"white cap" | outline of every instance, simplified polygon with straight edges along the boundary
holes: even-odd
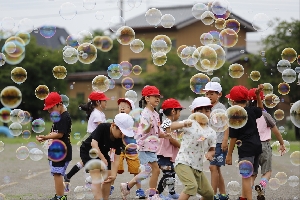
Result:
[[[118,105],[122,102],[126,102],[130,104],[132,110],[136,108],[135,107],[134,103],[131,99],[127,98],[119,98],[118,101]]]
[[[134,122],[131,116],[125,113],[120,113],[116,115],[114,119],[114,123],[118,126],[122,133],[128,137],[133,137],[134,135],[133,128]]]
[[[204,87],[203,91],[216,91],[220,93],[221,91],[222,93],[222,88],[220,84],[217,82],[209,82],[205,85],[205,89]]]
[[[196,98],[195,98],[191,105],[189,107],[191,111],[194,111],[195,108],[207,106],[212,106],[210,99],[207,97],[198,97]]]

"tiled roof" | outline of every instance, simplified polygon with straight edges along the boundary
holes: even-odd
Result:
[[[184,6],[164,7],[160,7],[156,8],[161,11],[162,15],[167,14],[171,14],[175,19],[175,23],[173,27],[171,28],[176,29],[180,29],[198,21],[192,14],[192,9],[193,5],[187,5],[189,6]],[[128,26],[132,27],[135,31],[141,29],[153,29],[153,26],[149,25],[146,21],[145,14],[140,15],[126,21],[126,26]],[[241,27],[245,27],[247,32],[254,32],[255,30],[252,26],[252,24],[244,19],[238,16],[233,13],[232,12],[229,18],[231,19],[235,19],[240,22]],[[162,28],[162,26],[158,26],[157,29]]]
[[[54,35],[50,38],[46,38],[42,36],[39,32],[35,33],[36,32],[32,32],[31,35],[36,38],[36,41],[39,46],[41,46],[53,49],[62,49],[63,45],[64,47],[66,43],[66,40],[69,35],[65,29],[63,28],[56,27],[56,31]]]

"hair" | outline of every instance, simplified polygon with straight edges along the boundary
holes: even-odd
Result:
[[[212,107],[210,106],[202,106],[200,107],[196,107],[194,110],[194,112],[198,112],[199,111],[203,108],[206,110],[210,110],[210,112]]]
[[[249,102],[249,107],[257,107],[257,100],[252,100],[250,101]]]
[[[83,104],[81,104],[79,105],[79,109],[85,111],[86,113],[86,119],[89,120],[91,114],[95,107],[97,107],[97,101],[93,100],[87,103]]]
[[[165,109],[161,112],[163,113],[159,113],[160,120],[162,123],[162,118],[163,114],[166,116],[171,116],[171,113],[173,109],[177,112],[177,111],[181,111],[183,109],[181,108],[167,108],[169,109]]]
[[[139,104],[139,106],[140,108],[144,108],[145,107],[147,103],[145,99],[145,96],[144,96],[140,99]]]
[[[241,100],[239,101],[233,101],[236,102],[238,104],[245,104],[249,101],[245,100]]]

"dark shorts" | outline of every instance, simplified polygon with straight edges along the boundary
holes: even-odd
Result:
[[[52,175],[57,174],[62,174],[60,175],[64,176],[67,168],[70,161],[66,161],[54,162],[50,160],[49,159],[50,171]]]
[[[259,160],[259,155],[257,155],[255,156],[247,157],[239,158],[238,162],[245,160],[250,161],[252,163],[253,167],[253,172],[252,176],[258,174]]]
[[[161,155],[157,155],[158,160],[157,162],[159,166],[162,170],[166,169],[170,170],[174,170],[174,166],[173,161],[172,163],[170,157],[164,157]]]
[[[93,159],[89,156],[89,152],[87,151],[81,146],[80,149],[80,156],[81,160],[85,166],[87,162]],[[111,162],[109,157],[105,157],[108,163],[107,169],[110,170],[111,170]],[[97,157],[96,159],[101,159]]]
[[[217,143],[216,145],[214,158],[213,159],[210,163],[210,165],[215,165],[219,167],[224,166],[225,166],[225,161],[227,153],[227,151],[222,151],[221,147],[221,143]]]

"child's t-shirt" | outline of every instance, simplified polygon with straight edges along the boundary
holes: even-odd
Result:
[[[226,107],[221,103],[219,102],[212,107],[212,111],[216,109],[221,109],[226,111]],[[217,143],[222,143],[224,136],[224,132],[216,132],[217,139]]]
[[[261,142],[262,141],[266,141],[271,139],[271,128],[273,128],[276,124],[275,120],[274,120],[270,114],[263,110],[262,115],[260,118],[256,119],[257,125],[258,130]]]
[[[171,163],[172,162],[175,162],[175,159],[179,150],[179,148],[171,144],[169,139],[164,138],[160,138],[160,146],[157,152],[157,155],[163,155],[161,156],[170,158]],[[167,118],[162,123],[160,127],[162,132],[166,132],[166,128],[170,127],[172,122],[171,120]],[[174,131],[170,134],[176,136],[177,136],[177,131]]]
[[[152,111],[146,107],[145,107],[141,113],[139,126],[138,127],[137,132],[135,136],[136,141],[139,147],[139,151],[144,151],[155,152],[158,150],[160,143],[158,138],[160,122],[159,115],[156,111]],[[147,134],[144,130],[151,126],[150,130]]]
[[[239,129],[229,128],[229,137],[232,138],[236,138],[241,141],[241,146],[238,147],[238,154],[240,158],[247,157],[255,156],[260,154],[261,152],[262,154],[262,147],[258,131],[256,120],[262,116],[262,111],[260,108],[256,107],[244,107],[247,113],[248,117],[248,119],[245,125]]]
[[[90,133],[92,133],[97,127],[99,122],[100,123],[104,123],[106,122],[106,118],[104,113],[99,110],[95,108],[92,112],[90,116],[88,121],[87,132]]]
[[[183,128],[182,131],[184,132],[182,136],[181,146],[175,160],[175,166],[179,164],[179,163],[187,165],[191,167],[196,170],[203,171],[203,164],[205,156],[205,153],[212,147],[216,147],[216,133],[212,128],[208,127],[205,129],[202,128],[197,121],[193,120],[191,120],[192,122],[192,126],[187,128]]]
[[[63,137],[55,140],[61,140],[65,144],[67,149],[66,150],[67,153],[66,156],[62,162],[69,161],[73,160],[72,159],[72,148],[70,140],[70,135],[72,127],[72,121],[70,115],[67,111],[65,111],[60,115],[60,119],[58,122],[54,122],[51,129],[51,132],[62,133],[63,135]],[[51,147],[51,143],[50,141],[50,145]],[[49,149],[51,149],[50,147]]]
[[[89,157],[89,152],[92,147],[91,145],[92,139],[96,140],[98,142],[98,146],[101,152],[104,156],[109,163],[110,159],[110,151],[111,149],[115,149],[115,153],[116,155],[120,155],[123,145],[121,137],[117,139],[112,137],[110,131],[111,124],[109,123],[102,123],[97,126],[97,127],[86,140],[82,142],[80,155],[84,154]]]

